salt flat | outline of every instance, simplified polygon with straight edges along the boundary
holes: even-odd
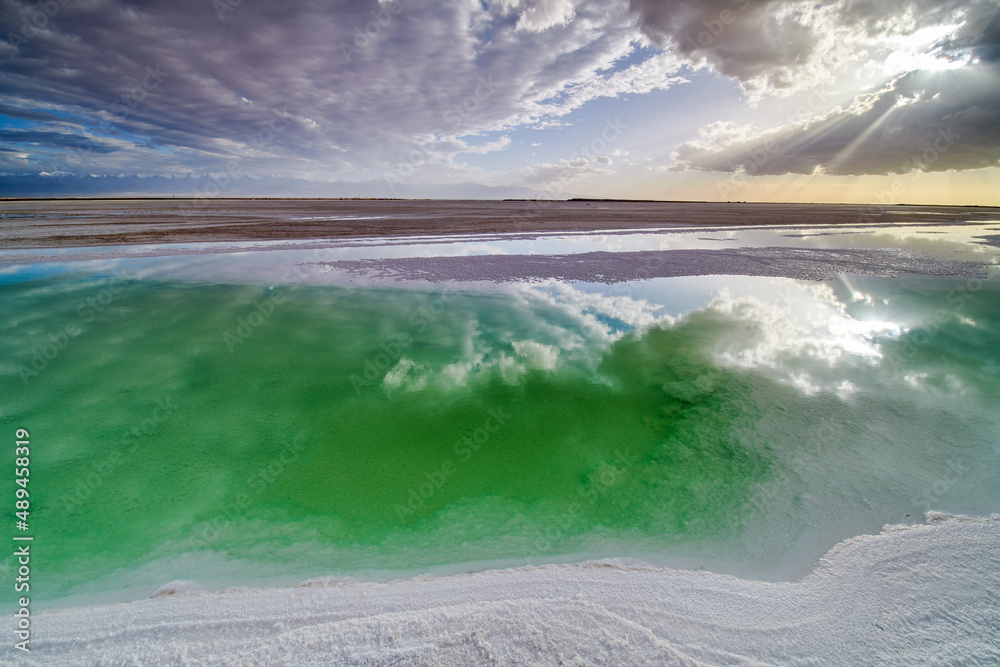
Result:
[[[183,581],[169,585],[151,599],[116,605],[46,612],[35,617],[39,653],[48,665],[113,664],[464,665],[593,664],[728,665],[990,665],[1000,661],[1000,629],[995,601],[1000,590],[1000,516],[980,519],[931,514],[926,525],[887,528],[880,535],[859,537],[838,545],[801,582],[763,583],[703,572],[664,570],[625,561],[602,561],[373,583],[344,580],[315,580],[290,588],[232,589],[216,593],[186,592]]]

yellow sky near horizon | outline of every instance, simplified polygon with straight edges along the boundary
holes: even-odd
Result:
[[[1000,206],[1000,168],[992,167],[976,170],[929,172],[914,171],[906,174],[850,176],[814,175],[792,175],[743,177],[717,173],[692,171],[684,172],[650,172],[647,177],[616,188],[615,197],[642,199],[818,203],[905,204]]]

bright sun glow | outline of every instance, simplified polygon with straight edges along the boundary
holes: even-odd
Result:
[[[891,53],[886,60],[884,67],[885,73],[894,74],[917,70],[928,71],[940,71],[956,69],[966,65],[968,61],[964,59],[949,59],[934,53],[935,46],[944,38],[952,34],[962,26],[956,25],[943,25],[924,28],[898,41],[896,50]]]
[[[888,56],[884,68],[887,73],[896,74],[904,72],[917,70],[926,71],[942,71],[958,69],[969,63],[966,59],[950,59],[926,52],[916,53],[898,50]]]

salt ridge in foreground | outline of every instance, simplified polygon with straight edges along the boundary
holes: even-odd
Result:
[[[767,583],[709,573],[660,569],[620,560],[490,571],[447,577],[421,577],[384,583],[364,583],[351,580],[313,580],[293,588],[237,589],[205,594],[160,594],[150,599],[116,605],[46,612],[34,618],[37,641],[30,656],[49,665],[112,664],[353,664],[363,665],[590,664],[913,665],[1000,664],[1000,629],[997,602],[1000,591],[1000,515],[975,518],[929,513],[926,525],[886,527],[881,534],[857,537],[839,544],[802,581]]]

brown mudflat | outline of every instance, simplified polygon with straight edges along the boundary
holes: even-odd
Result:
[[[0,247],[7,249],[202,242],[518,232],[522,233],[682,227],[754,225],[840,225],[922,223],[932,224],[1000,220],[1000,208],[928,206],[602,201],[351,200],[302,199],[72,199],[68,200],[8,200],[0,202]]]

